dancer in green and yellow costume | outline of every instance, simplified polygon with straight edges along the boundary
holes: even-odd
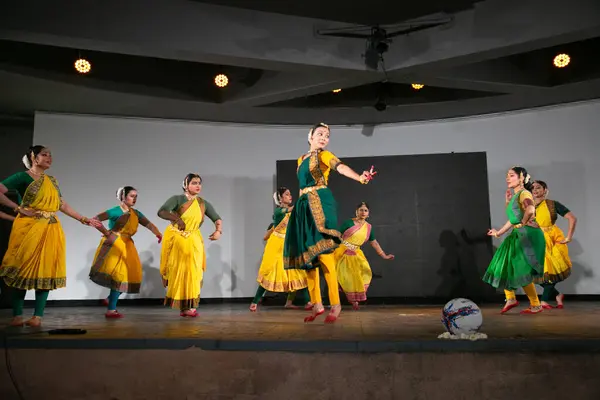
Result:
[[[568,245],[572,240],[576,228],[577,220],[573,212],[561,203],[555,200],[547,199],[548,191],[548,186],[545,181],[536,180],[533,184],[533,188],[532,192],[536,206],[536,220],[544,232],[546,241],[546,245],[543,277],[536,279],[536,283],[538,283],[544,288],[541,304],[543,308],[548,309],[553,307],[548,303],[554,299],[558,302],[556,308],[563,309],[564,294],[560,293],[555,287],[556,284],[568,278],[571,274],[572,264],[569,256]],[[561,216],[567,219],[569,224],[567,235],[556,225],[557,217]]]
[[[496,288],[505,289],[506,303],[501,312],[505,313],[518,305],[514,290],[522,286],[531,303],[528,309],[521,311],[522,314],[536,314],[543,310],[540,304],[534,283],[535,279],[543,276],[545,251],[545,241],[544,234],[535,220],[535,205],[530,191],[532,187],[531,178],[524,167],[516,166],[508,170],[506,180],[508,187],[513,193],[507,201],[506,212],[508,219],[507,223],[500,229],[490,229],[487,234],[497,238],[512,229],[511,233],[502,243],[495,253],[485,274],[483,280]]]
[[[342,236],[342,244],[335,250],[334,255],[336,260],[338,281],[348,300],[353,306],[354,311],[359,309],[359,302],[366,301],[367,297],[366,294],[372,278],[372,272],[368,261],[360,247],[368,242],[376,251],[378,255],[387,260],[394,260],[394,255],[385,253],[377,241],[373,232],[371,224],[366,221],[369,216],[370,208],[366,202],[361,202],[356,209],[356,217],[348,220],[343,223],[340,229]]]
[[[184,193],[180,195],[176,195],[167,200],[158,212],[158,216],[172,222],[165,231],[163,236],[160,266],[160,272],[163,280],[163,284],[167,289],[165,304],[173,308],[179,308],[181,317],[194,317],[198,316],[196,309],[200,300],[200,292],[203,281],[203,275],[206,268],[206,257],[204,244],[200,228],[204,221],[205,214],[215,225],[215,231],[209,236],[209,240],[218,240],[222,233],[222,220],[210,203],[199,196],[202,186],[202,179],[198,174],[190,173],[185,178],[182,185]]]
[[[297,290],[303,296],[304,304],[308,309],[312,308],[307,288],[307,279],[306,272],[302,270],[285,270],[283,264],[283,250],[288,221],[293,207],[291,191],[284,187],[280,187],[274,194],[274,200],[277,206],[273,216],[273,227],[269,229],[265,239],[267,240],[257,278],[259,286],[255,296],[250,306],[250,311],[256,311],[259,302],[266,291],[289,293],[285,307],[288,308],[294,308],[293,301]]]
[[[96,252],[89,276],[92,281],[99,285],[111,289],[106,302],[107,307],[106,318],[123,318],[122,314],[118,312],[116,307],[120,293],[139,293],[142,280],[142,267],[136,247],[132,238],[136,234],[139,225],[146,227],[157,237],[159,244],[162,239],[162,235],[156,226],[151,223],[139,210],[134,209],[138,196],[137,190],[130,185],[117,189],[117,198],[120,204],[99,214],[94,219],[100,222],[108,220],[109,230],[102,226],[99,230],[105,235],[101,240]]]
[[[52,166],[52,155],[49,149],[43,146],[31,146],[22,160],[28,171],[14,174],[0,183],[0,203],[15,210],[17,214],[13,224],[6,253],[0,267],[0,275],[8,286],[12,288],[13,326],[22,326],[24,322],[22,317],[24,301],[27,290],[35,290],[35,308],[33,316],[25,324],[35,327],[40,326],[49,292],[66,286],[66,244],[63,230],[56,213],[60,211],[83,224],[97,226],[96,221],[92,222],[75,211],[63,198],[56,179],[45,172]],[[9,190],[16,190],[21,198],[20,205],[15,204],[4,194]]]
[[[341,310],[335,260],[333,252],[341,242],[341,234],[338,229],[337,206],[331,191],[327,186],[329,175],[331,170],[366,185],[375,173],[364,171],[361,176],[344,164],[332,153],[326,150],[330,136],[330,129],[326,124],[318,123],[311,128],[308,135],[309,152],[298,158],[297,174],[299,182],[300,194],[289,218],[284,247],[284,268],[289,269],[307,269],[308,287],[313,307],[312,315],[305,318],[305,322],[314,321],[316,317],[324,312],[320,289],[318,268],[322,268],[328,287],[331,310],[324,322],[336,322]]]

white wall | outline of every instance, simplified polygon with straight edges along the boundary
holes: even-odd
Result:
[[[214,204],[224,221],[224,234],[221,240],[207,245],[208,265],[201,297],[245,297],[254,295],[256,273],[263,247],[262,236],[272,214],[272,194],[277,159],[294,159],[307,149],[307,127],[258,126],[46,114],[37,113],[35,123],[34,143],[51,147],[55,158],[51,173],[58,178],[64,197],[80,212],[91,216],[116,204],[114,194],[117,187],[127,184],[139,189],[138,208],[163,230],[167,224],[155,216],[158,208],[170,195],[180,193],[180,183],[187,172],[199,172],[204,178],[203,196]],[[378,126],[372,136],[362,135],[362,127],[333,127],[330,149],[339,156],[394,155],[481,151],[487,151],[490,186],[492,222],[497,227],[505,222],[504,207],[505,173],[510,166],[518,163],[527,167],[535,178],[546,180],[551,188],[551,197],[568,205],[580,219],[575,239],[570,247],[575,267],[574,275],[560,286],[567,293],[600,294],[600,213],[596,205],[600,194],[599,160],[600,137],[596,131],[600,121],[600,102],[579,104],[503,115],[458,120]],[[107,291],[90,282],[87,275],[99,237],[95,230],[63,217],[67,240],[68,288],[51,292],[51,299],[101,298]],[[151,233],[142,228],[135,239],[146,271],[141,297],[162,297],[163,292],[158,272],[160,249]],[[212,232],[213,226],[208,220],[202,229],[205,238]]]

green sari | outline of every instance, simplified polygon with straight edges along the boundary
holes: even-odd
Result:
[[[512,290],[528,285],[536,278],[544,275],[545,241],[544,234],[535,221],[522,227],[521,222],[524,212],[523,200],[532,198],[528,191],[522,190],[513,196],[506,207],[506,213],[510,222],[513,226],[513,230],[498,248],[482,280],[496,288]]]
[[[297,176],[299,181],[300,193],[289,219],[284,246],[284,269],[313,269],[319,266],[317,261],[318,255],[330,253],[341,243],[341,235],[338,229],[337,212],[337,205],[332,193],[327,186],[329,171],[336,170],[341,161],[328,151],[313,151],[305,158],[298,158]]]

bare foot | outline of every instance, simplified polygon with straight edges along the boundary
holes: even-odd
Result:
[[[284,307],[284,308],[289,309],[297,309],[300,308],[292,304],[292,302],[286,302],[285,306]]]
[[[31,327],[37,327],[41,326],[42,319],[38,316],[34,316],[26,322],[26,326],[27,325]]]
[[[11,321],[9,324],[11,326],[23,326],[24,324],[23,317],[21,316],[15,316]]]
[[[336,318],[340,315],[342,309],[341,304],[339,304],[331,306],[330,313],[327,315],[329,315]]]
[[[338,318],[341,312],[341,306],[342,305],[339,304],[331,306],[330,312],[327,316],[325,320],[325,323],[334,323]]]
[[[253,303],[252,302],[249,308],[250,311],[252,312],[256,312],[257,310],[257,304]]]
[[[557,306],[561,306],[561,308],[562,308],[564,300],[564,293],[563,295],[562,293],[557,296],[556,295]]]

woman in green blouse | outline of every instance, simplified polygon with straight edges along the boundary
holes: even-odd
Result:
[[[167,289],[165,305],[180,309],[182,317],[194,317],[198,315],[196,311],[199,301],[204,272],[206,268],[206,258],[203,240],[200,230],[205,215],[215,223],[215,231],[209,236],[209,240],[218,240],[222,233],[222,220],[211,204],[199,196],[202,186],[202,179],[198,174],[190,173],[185,178],[182,186],[184,193],[180,195],[175,195],[168,199],[158,212],[158,217],[172,222],[165,231],[163,237],[160,267],[163,284]]]

